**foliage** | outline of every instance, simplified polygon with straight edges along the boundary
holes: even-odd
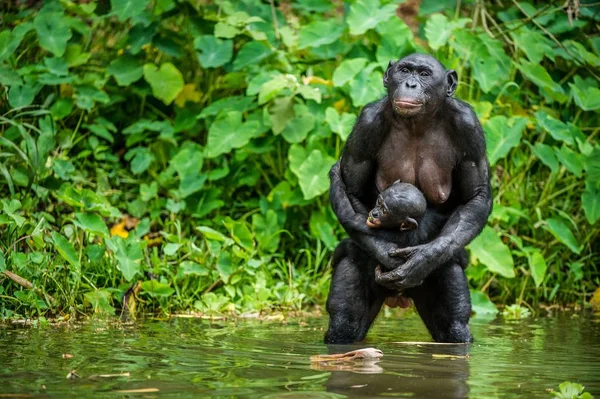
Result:
[[[480,312],[493,313],[488,296],[498,303],[585,302],[598,283],[600,197],[599,90],[600,39],[591,35],[600,18],[597,8],[581,3],[578,20],[570,21],[562,2],[534,5],[523,1],[501,9],[483,2],[447,2],[446,13],[435,2],[423,0],[417,26],[409,26],[396,15],[396,1],[356,1],[345,4],[320,0],[265,2],[257,0],[198,2],[183,0],[80,2],[53,0],[34,6],[9,1],[4,6],[0,45],[0,280],[1,316],[71,312],[90,308],[112,312],[135,281],[141,281],[141,297],[147,310],[249,311],[279,307],[295,309],[324,302],[329,280],[328,260],[343,233],[327,203],[328,170],[339,156],[360,108],[383,95],[382,76],[388,61],[416,51],[429,52],[458,73],[461,82],[457,95],[474,106],[486,132],[495,198],[491,222],[470,247],[472,260],[468,275]],[[23,285],[3,271],[9,271],[30,283]]]
[[[593,399],[593,397],[589,392],[584,392],[584,386],[580,384],[576,383],[572,383],[567,380],[559,385],[560,392],[553,391],[551,392],[553,396],[562,399]]]
[[[512,305],[508,306],[503,310],[502,315],[507,319],[518,320],[527,318],[531,316],[530,310],[524,307],[517,304]]]

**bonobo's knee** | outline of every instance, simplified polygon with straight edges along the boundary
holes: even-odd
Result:
[[[453,322],[449,327],[439,328],[432,328],[430,332],[431,332],[432,337],[436,342],[447,343],[469,343],[473,342],[473,338],[470,331],[468,324],[460,322]]]

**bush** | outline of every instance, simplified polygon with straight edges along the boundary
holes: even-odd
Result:
[[[422,1],[419,16],[402,21],[396,2],[360,0],[345,4],[323,0],[264,2],[257,0],[203,2],[179,0],[130,0],[93,3],[63,0],[4,4],[4,25],[0,35],[1,133],[0,138],[0,280],[1,316],[55,314],[91,308],[110,313],[136,280],[147,310],[173,311],[194,308],[204,312],[239,311],[300,307],[323,303],[329,283],[328,260],[343,232],[327,204],[328,170],[339,156],[360,108],[383,95],[382,74],[389,61],[416,51],[430,53],[458,72],[461,82],[457,96],[474,105],[487,135],[489,160],[493,166],[494,210],[488,226],[470,247],[473,264],[467,271],[472,287],[487,292],[496,303],[584,302],[600,281],[597,268],[600,208],[599,81],[600,37],[591,35],[600,19],[597,6],[534,5],[523,2],[502,10],[467,1],[456,11],[454,2]]]

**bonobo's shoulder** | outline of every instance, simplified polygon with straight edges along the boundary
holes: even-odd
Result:
[[[464,151],[469,158],[473,157],[477,158],[485,155],[485,139],[483,130],[475,112],[470,104],[458,99],[452,98],[449,102],[449,109],[451,113],[451,121],[455,131],[455,135]]]
[[[359,116],[358,122],[368,125],[376,124],[381,123],[387,110],[388,101],[387,96],[377,101],[371,102],[364,106]]]

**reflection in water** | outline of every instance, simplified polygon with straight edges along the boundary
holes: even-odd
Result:
[[[388,397],[393,396],[423,398],[549,398],[547,390],[566,380],[582,383],[591,394],[600,395],[600,323],[598,318],[573,318],[568,315],[510,323],[498,320],[485,323],[473,320],[472,329],[476,342],[471,345],[440,345],[405,343],[409,341],[431,341],[419,318],[413,315],[407,318],[380,318],[363,346],[328,347],[321,343],[327,319],[291,320],[287,323],[250,321],[211,323],[203,320],[175,319],[168,321],[150,321],[129,327],[96,322],[66,327],[22,328],[0,327],[0,397],[17,394],[23,397],[47,397],[66,398],[87,396],[100,397],[252,397],[289,398]],[[378,361],[355,361],[350,364],[311,365],[310,355],[347,352],[361,347],[374,347],[383,351],[384,356]],[[65,377],[73,368],[81,378],[70,380]]]

